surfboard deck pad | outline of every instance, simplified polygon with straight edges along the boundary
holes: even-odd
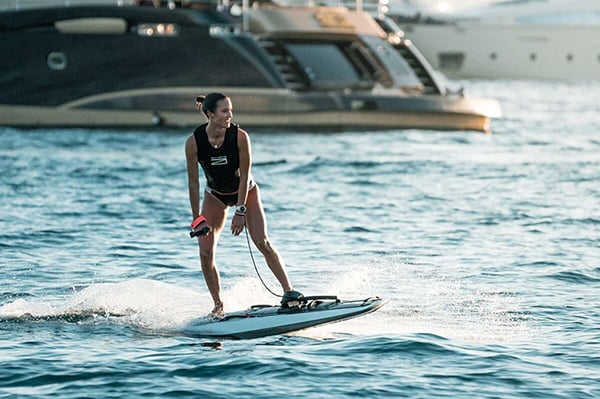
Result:
[[[196,319],[186,325],[183,330],[185,334],[193,336],[236,339],[248,339],[283,334],[321,325],[354,318],[377,310],[387,302],[379,297],[371,297],[360,300],[341,300],[334,296],[306,296],[296,303],[290,303],[287,307],[268,305],[255,305],[246,310],[228,313],[219,319],[204,317]]]

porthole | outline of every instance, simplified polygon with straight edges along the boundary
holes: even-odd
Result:
[[[570,53],[566,55],[568,56],[566,57],[568,62],[574,61],[573,60],[573,54]]]
[[[47,57],[47,63],[48,67],[52,70],[57,71],[63,70],[67,68],[67,57],[64,53],[60,52],[50,52]]]
[[[497,59],[497,54],[496,52],[492,52],[490,55],[490,59],[494,61]]]
[[[444,52],[442,53],[438,53],[438,64],[441,69],[452,70],[456,71],[461,69],[464,63],[465,59],[465,54],[458,52]]]
[[[535,61],[537,59],[537,55],[535,53],[531,53],[529,57],[530,61]]]

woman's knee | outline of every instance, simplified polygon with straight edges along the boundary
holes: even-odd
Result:
[[[264,254],[268,254],[274,252],[275,250],[268,238],[263,238],[265,239],[257,240],[256,239],[255,244],[259,251]]]
[[[214,250],[211,248],[201,248],[199,252],[201,263],[203,265],[210,265],[212,262],[214,258]]]

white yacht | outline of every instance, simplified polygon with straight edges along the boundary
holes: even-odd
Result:
[[[432,12],[395,15],[395,19],[433,67],[452,78],[544,79],[553,80],[600,80],[600,0],[511,0],[491,3],[483,7],[464,9],[455,13]]]

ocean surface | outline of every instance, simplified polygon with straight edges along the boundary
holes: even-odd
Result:
[[[272,240],[284,258],[294,286],[306,294],[335,294],[348,300],[378,295],[390,300],[382,309],[365,317],[287,335],[248,340],[214,340],[186,335],[185,324],[210,312],[211,303],[201,275],[196,242],[188,237],[190,218],[183,147],[189,130],[127,131],[78,129],[20,130],[0,127],[0,398],[356,398],[600,398],[600,83],[576,83],[463,81],[467,94],[499,99],[504,116],[493,121],[491,136],[476,132],[411,130],[327,133],[251,131],[255,178],[261,186]],[[261,284],[252,265],[245,237],[222,236],[217,256],[227,310],[241,310],[252,304],[278,302]],[[256,255],[259,271],[271,289],[280,290],[261,257]]]

